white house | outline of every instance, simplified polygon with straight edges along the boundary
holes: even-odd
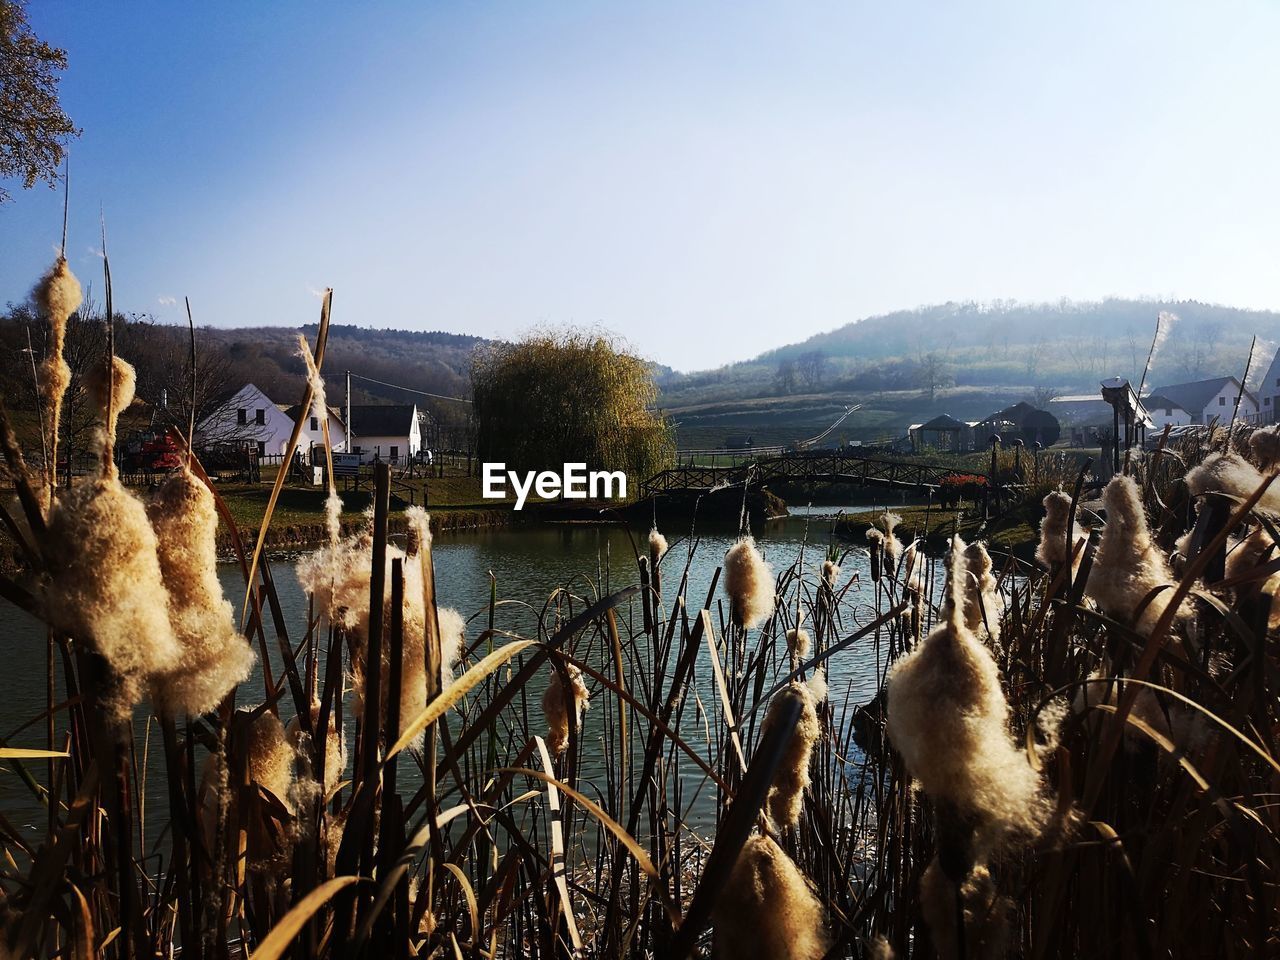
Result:
[[[417,456],[422,449],[422,418],[416,405],[352,405],[350,409],[352,452],[360,454],[362,464],[377,460],[397,464]]]
[[[1278,350],[1265,374],[1258,390],[1258,398],[1261,405],[1260,423],[1273,423],[1280,419],[1280,350]]]
[[[197,442],[204,446],[224,444],[248,444],[255,447],[259,456],[276,456],[284,454],[301,409],[299,405],[277,404],[253,384],[246,384],[235,395],[197,426]],[[298,448],[306,458],[312,446],[323,444],[322,425],[312,411],[306,411],[298,441]],[[330,440],[333,450],[341,452],[346,450],[346,426],[335,409],[329,408]]]
[[[1143,403],[1153,422],[1153,432],[1159,432],[1166,426],[1182,426],[1192,423],[1192,415],[1174,400],[1161,394],[1151,394],[1143,398]]]
[[[1240,394],[1241,384],[1237,378],[1230,376],[1200,381],[1156,387],[1152,389],[1150,396],[1163,398],[1174,407],[1181,408],[1189,417],[1188,423],[1207,424],[1213,420],[1229,421],[1232,417],[1236,399]],[[1242,420],[1255,419],[1259,412],[1259,402],[1253,394],[1245,391],[1241,397],[1238,418]]]

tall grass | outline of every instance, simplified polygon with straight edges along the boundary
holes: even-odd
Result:
[[[388,545],[388,481],[382,473],[369,526],[339,548],[368,570],[367,592],[350,590],[341,610],[316,601],[305,623],[285,623],[263,545],[240,554],[247,599],[242,641],[260,654],[267,698],[243,705],[234,687],[205,715],[157,714],[169,809],[144,809],[140,776],[147,766],[111,693],[117,681],[90,624],[70,630],[49,606],[49,585],[65,576],[45,550],[39,490],[11,441],[3,446],[20,498],[5,517],[29,564],[22,580],[0,579],[4,599],[49,622],[54,685],[47,715],[33,718],[0,751],[48,811],[47,834],[33,843],[0,817],[1,956],[138,957],[491,957],[876,956],[1175,957],[1276,955],[1280,790],[1274,592],[1280,572],[1274,517],[1259,507],[1261,491],[1189,490],[1183,476],[1214,449],[1188,446],[1133,461],[1130,472],[1153,547],[1173,571],[1129,605],[1091,583],[1099,541],[1112,556],[1132,532],[1075,490],[1046,529],[1066,542],[1041,551],[1049,569],[973,552],[934,558],[900,526],[901,561],[874,563],[871,581],[854,583],[843,548],[761,562],[745,538],[730,558],[730,593],[717,570],[707,595],[690,593],[694,564],[721,565],[693,540],[637,540],[632,584],[584,575],[547,598],[510,598],[538,609],[533,631],[503,629],[502,584],[493,583],[489,607],[471,620],[454,675],[447,675],[429,536],[404,553]],[[909,721],[891,692],[889,728],[930,739],[924,752],[886,737],[884,698],[862,705],[820,680],[826,666],[864,651],[883,681],[895,662],[944,646],[989,671],[980,694],[961,694],[962,677],[941,671]],[[1042,806],[1022,824],[997,821],[1000,778],[964,751],[974,710],[999,760],[1031,770]],[[407,707],[405,676],[422,676],[421,706]],[[599,746],[598,773],[584,774],[587,741]],[[1268,450],[1239,434],[1234,450]],[[52,720],[52,742],[39,747],[37,732]],[[712,809],[709,826],[692,822],[700,807]],[[1225,431],[1206,446],[1227,449]]]

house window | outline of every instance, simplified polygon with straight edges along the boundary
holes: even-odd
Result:
[[[266,446],[265,441],[257,441],[257,453],[258,457],[264,457],[266,453]]]
[[[265,425],[265,409],[255,409],[255,423],[258,425]]]
[[[1165,408],[1164,414],[1167,418],[1172,416],[1172,408]]]
[[[1218,402],[1219,406],[1225,406],[1226,400],[1225,396],[1218,396]]]
[[[1272,399],[1271,397],[1265,397],[1264,400],[1264,405],[1271,405]]]
[[[310,419],[310,430],[314,432],[319,429],[318,424],[318,418],[313,415]]]
[[[237,423],[240,425],[247,425],[247,410],[242,408],[237,410]]]
[[[396,461],[398,457],[398,446],[392,445],[390,448],[390,458],[392,462]]]

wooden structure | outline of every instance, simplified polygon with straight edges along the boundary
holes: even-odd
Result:
[[[720,488],[744,485],[752,486],[784,481],[824,483],[840,483],[914,490],[923,493],[934,492],[944,477],[965,475],[966,471],[952,470],[938,466],[884,459],[858,452],[855,447],[829,451],[795,452],[760,459],[748,464],[725,467],[685,465],[663,471],[643,481],[640,486],[641,497],[675,493],[706,492]]]

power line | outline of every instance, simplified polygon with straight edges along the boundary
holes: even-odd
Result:
[[[351,378],[392,388],[436,399],[472,404],[472,400],[465,398],[440,395],[400,385],[379,380],[352,373],[347,373]]]

